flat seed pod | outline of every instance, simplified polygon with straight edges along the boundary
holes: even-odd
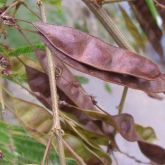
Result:
[[[122,49],[111,45],[106,43],[95,37],[80,31],[76,30],[72,28],[41,23],[36,23],[34,25],[43,37],[47,39],[53,47],[57,49],[58,51],[75,60],[80,63],[87,65],[100,70],[105,71],[112,73],[117,73],[126,75],[130,75],[134,76],[148,80],[152,80],[156,78],[161,74],[158,66],[151,61],[144,57],[138,55],[127,50]]]
[[[56,49],[51,45],[47,39],[43,38],[43,39],[46,44],[51,50],[53,52],[54,56],[58,57],[60,60],[72,67],[82,72],[106,81],[131,88],[140,90],[144,91],[148,93],[158,93],[165,92],[165,82],[164,78],[165,76],[163,75],[160,76],[154,80],[150,81],[144,79],[138,78],[134,76],[126,75],[118,73],[114,73],[100,70],[87,65],[85,65],[74,60],[70,58]]]

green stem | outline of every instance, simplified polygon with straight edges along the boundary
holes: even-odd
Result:
[[[57,147],[59,155],[60,163],[60,165],[66,165],[65,158],[64,147],[63,143],[62,132],[60,122],[59,110],[58,103],[58,99],[56,83],[55,74],[54,75],[55,71],[54,69],[55,67],[55,63],[53,62],[52,55],[49,49],[47,47],[46,49],[46,53],[48,65],[48,75],[50,84],[51,98],[52,103],[53,121],[52,134],[55,134],[57,142]],[[42,0],[38,0],[38,4],[40,11],[41,17],[43,22],[46,23],[47,21],[46,17],[45,8],[43,4]],[[48,152],[48,151],[52,142],[52,140],[51,135],[48,143],[46,148],[43,160],[43,165],[45,161],[45,158],[47,158]]]
[[[120,103],[118,107],[118,114],[121,114],[123,110],[126,98],[128,91],[128,87],[125,87],[123,91],[122,96]]]

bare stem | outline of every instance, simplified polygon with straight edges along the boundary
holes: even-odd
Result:
[[[48,73],[50,85],[51,97],[52,104],[53,118],[53,125],[52,130],[53,134],[55,134],[57,142],[57,146],[60,162],[61,165],[65,165],[66,164],[65,159],[64,148],[63,144],[62,133],[60,124],[60,120],[58,104],[57,88],[56,87],[55,71],[54,72],[55,64],[53,62],[52,55],[49,49],[47,48],[46,47],[46,52],[48,64]],[[42,0],[38,0],[38,4],[40,11],[41,17],[43,22],[46,23],[46,21],[47,23],[45,10]],[[50,142],[49,142],[47,147],[48,149],[51,144],[51,139],[49,139]],[[47,152],[44,154],[46,155],[49,153]]]
[[[39,16],[31,9],[30,8],[25,2],[23,4],[26,9],[28,10],[35,16],[40,20],[41,20],[40,16]]]
[[[47,144],[46,147],[44,154],[44,155],[41,165],[45,165],[46,160],[48,159],[48,155],[51,145],[53,137],[53,136],[52,132],[50,136]]]
[[[4,16],[10,9],[14,7],[22,1],[20,0],[21,1],[16,1],[14,2],[10,5],[9,6],[0,16]]]
[[[134,51],[123,34],[122,32],[121,34],[121,32],[116,24],[111,18],[107,12],[104,8],[101,8],[96,5],[90,0],[82,0],[88,7],[93,13],[102,24],[107,31],[113,38],[118,45],[123,48],[125,48],[129,50]]]
[[[127,40],[123,34],[121,33],[119,29],[115,23],[108,14],[107,11],[103,8],[98,7],[98,6],[93,3],[91,2],[93,1],[86,0],[82,0],[88,7],[98,19],[102,24],[108,32],[113,38],[118,45],[123,48],[125,48],[131,51],[135,51],[134,50],[127,41]],[[123,110],[124,104],[125,102],[128,89],[128,87],[124,87],[123,93],[122,96],[120,103],[122,103],[122,106],[119,105],[120,109],[120,114]]]
[[[128,91],[128,87],[125,87],[123,90],[123,91],[120,103],[118,107],[118,114],[121,114],[123,110],[126,98]]]
[[[124,1],[128,2],[136,1],[134,0],[105,0],[101,3],[104,4],[113,3],[122,2],[126,2]]]
[[[165,9],[165,5],[164,5],[160,3],[156,0],[154,0],[155,4],[163,9]]]

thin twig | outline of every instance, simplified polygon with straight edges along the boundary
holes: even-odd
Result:
[[[95,106],[102,112],[106,114],[107,114],[107,115],[112,117],[108,112],[103,109],[97,104]]]
[[[121,2],[126,2],[124,1],[128,2],[136,1],[134,0],[103,0],[102,4],[114,3]]]
[[[33,47],[32,43],[31,43],[27,37],[21,29],[17,29],[26,41],[29,45]]]
[[[19,26],[20,27],[16,27],[17,30],[21,30],[26,32],[35,33],[33,34],[38,34],[36,31],[28,29],[25,29]]]
[[[120,103],[118,107],[117,106],[118,110],[118,114],[121,114],[123,110],[126,98],[128,92],[128,88],[126,86],[123,91]]]
[[[41,165],[45,165],[45,163],[48,158],[48,154],[52,143],[53,137],[53,135],[55,134],[51,133],[49,138],[48,141],[47,146],[46,144],[46,149],[45,150],[43,159]]]
[[[123,48],[125,48],[131,51],[135,51],[134,50],[127,41],[127,40],[120,31],[116,24],[115,23],[108,14],[106,10],[103,8],[101,8],[96,5],[90,1],[88,0],[82,0],[88,7],[98,19],[102,24],[108,32],[114,39],[119,46]],[[125,92],[128,91],[128,87],[124,87],[123,93],[122,96],[120,103],[122,102],[122,106],[121,107],[119,103],[120,109],[120,114],[123,110],[123,109],[126,98]]]
[[[70,152],[74,157],[80,165],[86,165],[86,164],[82,158],[76,153],[68,143],[64,140],[63,141],[63,142],[65,146]]]
[[[30,8],[24,1],[23,3],[24,7],[28,10],[35,16],[40,20],[41,20],[41,17],[39,16],[31,9]]]
[[[22,1],[16,1],[11,4],[10,5],[0,16],[0,17],[5,15],[8,11],[9,10],[14,7],[19,3]]]
[[[55,134],[57,142],[57,147],[60,161],[60,165],[64,165],[66,164],[65,159],[64,148],[63,144],[62,133],[60,124],[60,120],[58,104],[57,88],[56,86],[55,71],[54,72],[55,64],[53,62],[52,55],[49,49],[47,48],[46,47],[46,52],[48,64],[48,75],[50,84],[51,98],[52,103],[53,119],[53,123],[52,132]],[[47,22],[46,17],[45,9],[43,4],[42,0],[38,0],[38,4],[42,20],[45,24]]]
[[[162,7],[160,8],[165,9],[165,5],[164,5],[160,3],[156,0],[153,1],[155,2],[157,6]]]

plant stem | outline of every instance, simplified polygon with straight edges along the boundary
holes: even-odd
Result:
[[[41,165],[44,165],[47,159],[48,159],[48,155],[51,145],[53,137],[53,134],[51,134],[48,140],[48,143],[47,143],[44,155]]]
[[[103,25],[104,27],[113,38],[118,45],[123,48],[125,48],[129,50],[134,51],[123,34],[121,32],[115,23],[108,14],[106,10],[103,8],[98,7],[98,6],[91,2],[89,1],[91,0],[82,0],[88,7],[93,13],[97,18]]]
[[[114,3],[127,1],[125,2],[131,2],[136,0],[105,0],[101,3],[103,4]]]
[[[60,163],[60,165],[64,165],[66,164],[65,159],[64,149],[62,135],[61,127],[60,122],[59,110],[58,106],[58,102],[57,89],[56,84],[55,73],[54,68],[55,68],[51,53],[49,49],[47,48],[46,47],[46,52],[48,64],[48,75],[50,84],[51,98],[52,104],[53,118],[53,122],[52,133],[55,134],[57,142],[57,147],[59,155]],[[43,22],[46,23],[46,21],[47,23],[45,10],[42,0],[38,0],[38,4],[40,11],[41,17]],[[47,148],[49,148],[49,144],[50,146],[52,141],[50,138],[50,142],[48,144]],[[51,139],[51,136],[50,137]],[[48,152],[47,153],[48,155]]]
[[[120,47],[125,48],[131,51],[135,51],[134,50],[127,41],[127,40],[123,34],[121,33],[119,29],[115,23],[108,14],[104,8],[101,8],[96,5],[91,1],[87,0],[82,0],[88,7],[98,19],[102,24],[108,32],[113,38],[115,41]],[[128,89],[128,87],[124,87],[123,93],[122,96],[120,103],[123,103],[121,107],[119,103],[119,106],[117,107],[120,107],[119,112],[122,113],[124,106],[124,104],[125,102]]]
[[[165,9],[165,5],[164,5],[160,3],[156,0],[154,0],[155,4],[163,9]]]
[[[40,20],[41,20],[40,16],[37,15],[24,1],[23,3],[24,7],[28,10],[35,16]]]
[[[9,6],[0,16],[1,17],[5,15],[10,9],[14,7],[22,1],[16,1],[11,4]]]
[[[121,114],[123,110],[126,98],[128,92],[128,88],[125,87],[123,91],[120,103],[118,107],[118,114]]]

